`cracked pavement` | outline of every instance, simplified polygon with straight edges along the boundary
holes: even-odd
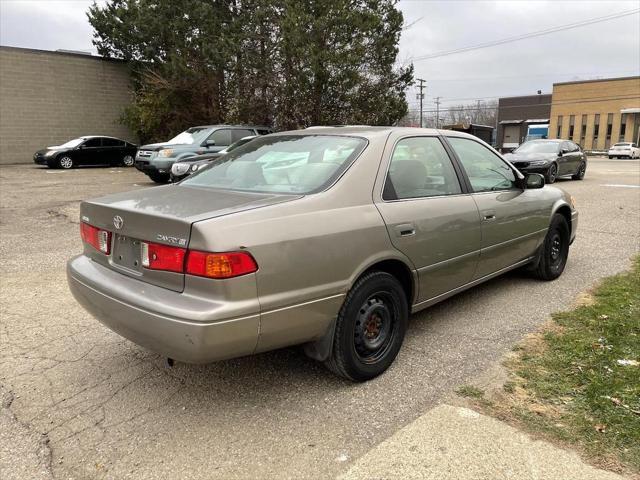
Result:
[[[98,323],[72,299],[65,281],[65,261],[81,250],[78,222],[78,201],[108,193],[154,186],[135,169],[86,168],[69,171],[49,170],[32,165],[0,166],[0,333],[0,383],[3,387],[2,438],[3,445],[0,477],[5,478],[166,478],[332,478],[346,471],[361,456],[441,401],[453,390],[493,366],[520,338],[543,322],[551,312],[570,307],[579,293],[593,286],[598,279],[629,267],[631,256],[640,250],[640,188],[605,185],[640,185],[640,161],[592,159],[584,182],[561,181],[557,184],[574,195],[581,216],[577,240],[572,247],[566,271],[557,282],[540,283],[517,271],[465,292],[412,317],[404,347],[391,370],[367,384],[351,384],[337,378],[294,348],[197,367],[179,363],[169,370],[160,357],[121,338]]]

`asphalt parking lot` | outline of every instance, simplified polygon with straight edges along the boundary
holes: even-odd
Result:
[[[640,161],[592,159],[584,181],[560,181],[556,184],[574,195],[581,215],[577,240],[572,246],[565,274],[555,282],[541,283],[517,271],[464,293],[413,316],[404,347],[390,371],[367,384],[351,384],[337,378],[294,348],[203,366],[179,364],[166,369],[162,358],[126,341],[99,324],[72,299],[65,281],[65,261],[81,250],[78,222],[79,201],[108,193],[154,186],[135,169],[77,169],[70,171],[49,170],[31,165],[0,167],[0,231],[1,325],[0,382],[15,419],[16,435],[24,436],[32,455],[21,455],[22,462],[39,462],[57,478],[333,478],[370,449],[438,403],[456,387],[473,379],[495,364],[520,338],[543,322],[551,313],[571,306],[577,295],[602,278],[629,267],[631,257],[640,250]],[[16,437],[15,448],[22,448]]]

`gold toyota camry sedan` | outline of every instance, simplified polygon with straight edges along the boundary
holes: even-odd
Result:
[[[192,363],[203,363],[301,344],[309,356],[325,363],[334,373],[355,381],[369,380],[387,370],[402,346],[409,315],[509,270],[524,267],[541,280],[555,280],[565,269],[569,247],[576,234],[578,216],[571,197],[557,187],[545,186],[541,174],[522,174],[479,138],[453,131],[382,127],[320,127],[259,137],[179,183],[98,198],[81,203],[81,234],[85,252],[67,262],[68,284],[77,301],[106,326],[134,342],[169,358]]]

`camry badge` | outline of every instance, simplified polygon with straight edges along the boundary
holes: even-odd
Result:
[[[113,224],[115,228],[119,230],[120,229],[123,227],[124,221],[122,217],[117,215],[113,217]]]

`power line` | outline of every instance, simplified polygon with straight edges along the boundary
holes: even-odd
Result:
[[[572,29],[612,20],[639,13],[640,9],[633,9],[612,14],[554,27],[529,33],[479,44],[450,50],[446,51],[436,52],[432,54],[416,57],[413,60],[414,62],[447,56],[490,47],[514,42],[530,38],[533,38],[558,32]]]

